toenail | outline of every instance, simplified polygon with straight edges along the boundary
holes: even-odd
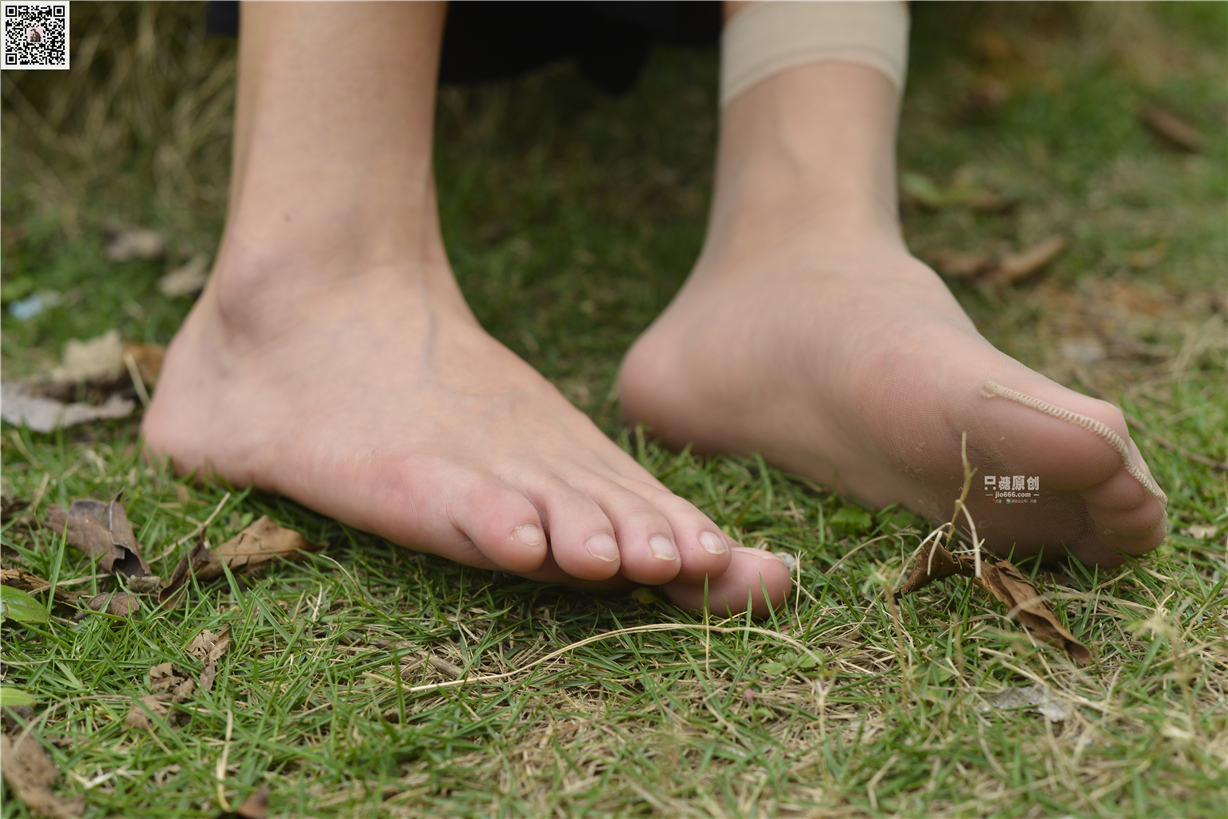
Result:
[[[784,564],[779,557],[771,553],[758,549],[746,547],[734,547],[735,551],[751,556],[766,560]]]
[[[619,551],[614,538],[607,534],[599,534],[587,540],[586,547],[587,551],[593,556],[598,559],[607,562],[616,562],[619,558]]]
[[[530,547],[537,548],[543,545],[545,541],[545,537],[543,532],[540,527],[529,524],[518,526],[513,532],[513,536],[523,544]]]
[[[699,535],[698,539],[704,550],[712,554],[717,555],[725,554],[728,548],[723,538],[713,532],[705,531]]]
[[[677,549],[673,543],[668,537],[661,535],[656,535],[649,539],[648,543],[650,551],[654,558],[667,561],[676,561],[678,557]]]

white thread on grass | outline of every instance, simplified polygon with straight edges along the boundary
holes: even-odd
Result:
[[[1165,494],[1150,476],[1132,461],[1126,442],[1118,433],[1102,421],[1062,408],[1030,395],[1009,388],[988,379],[982,383],[980,388],[981,394],[987,397],[1002,397],[1050,416],[1076,425],[1087,430],[1103,440],[1120,455],[1124,469],[1142,485],[1145,490],[1166,505],[1168,500]]]

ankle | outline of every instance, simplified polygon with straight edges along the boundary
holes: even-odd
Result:
[[[841,233],[899,236],[893,142],[899,96],[886,78],[858,64],[827,62],[800,66],[774,75],[738,95],[723,109],[711,233],[738,224],[780,225],[786,229],[796,224],[823,225]]]
[[[326,230],[263,230],[258,226],[232,222],[226,231],[210,280],[201,300],[202,309],[210,311],[219,330],[238,341],[255,341],[310,318],[323,319],[335,312],[355,309],[353,304],[362,300],[396,298],[469,313],[453,277],[437,230],[414,229],[409,221],[403,223],[401,235],[388,241],[364,241],[377,234],[371,225],[335,225]]]

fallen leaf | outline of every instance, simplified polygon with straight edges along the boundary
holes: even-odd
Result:
[[[161,257],[165,251],[165,242],[161,231],[147,228],[128,228],[116,231],[106,246],[105,252],[107,259],[114,262],[122,262],[132,260],[146,260]]]
[[[113,592],[94,595],[87,598],[83,594],[57,587],[52,598],[55,603],[76,608],[82,605],[96,611],[104,611],[116,616],[129,617],[139,611],[139,600],[135,595],[124,592]],[[36,594],[49,590],[51,586],[50,582],[30,572],[21,569],[5,568],[0,571],[0,582],[5,586]],[[130,584],[146,578],[130,578]]]
[[[1183,529],[1183,533],[1194,538],[1208,540],[1213,538],[1216,534],[1219,527],[1212,524],[1194,524]]]
[[[95,338],[86,340],[74,339],[67,341],[62,352],[61,364],[51,372],[51,379],[58,381],[78,382],[92,380],[112,380],[122,375],[124,371],[123,356],[123,344],[118,330],[113,329]]]
[[[179,560],[159,595],[160,602],[164,604],[169,601],[173,607],[178,604],[181,593],[184,589],[190,577],[197,576],[199,572],[211,563],[211,554],[202,538]]]
[[[185,701],[198,691],[210,691],[216,678],[218,661],[230,646],[229,626],[225,626],[218,634],[204,629],[187,647],[188,654],[204,664],[200,679],[195,679],[172,663],[167,662],[151,667],[148,675],[151,693],[141,697],[138,703],[134,703],[125,719],[125,724],[135,729],[146,730],[153,728],[155,724],[150,716],[165,718],[173,725],[181,719],[181,714],[171,712],[170,706]]]
[[[896,593],[897,597],[913,593],[934,581],[955,574],[971,577],[974,583],[989,592],[1009,609],[1009,614],[1017,619],[1031,635],[1037,639],[1063,649],[1071,659],[1078,663],[1087,663],[1091,658],[1090,651],[1067,630],[1048,606],[1041,601],[1039,592],[1029,579],[1009,561],[982,553],[978,575],[975,558],[969,555],[953,554],[940,544],[934,543],[930,549],[920,554],[908,578]]]
[[[36,394],[28,384],[17,382],[5,382],[0,385],[0,417],[12,424],[24,427],[36,432],[45,433],[93,421],[126,418],[135,410],[135,402],[112,394],[101,406],[82,403],[66,403]]]
[[[20,623],[45,623],[49,621],[49,616],[45,608],[32,596],[27,592],[8,585],[0,585],[0,617],[14,620]]]
[[[248,796],[242,804],[234,811],[223,811],[219,813],[217,819],[266,819],[268,806],[269,788],[265,786]]]
[[[1069,241],[1062,234],[1051,236],[1027,249],[1019,252],[1005,255],[1000,259],[994,268],[985,274],[983,281],[996,284],[1014,284],[1041,270],[1061,253],[1066,247]]]
[[[1059,722],[1071,717],[1072,710],[1069,704],[1055,697],[1049,688],[1041,684],[1034,684],[1029,686],[1008,688],[986,697],[987,704],[978,705],[978,710],[984,712],[992,709],[1007,710],[1030,708],[1050,722]]]
[[[147,385],[152,385],[156,384],[164,359],[166,348],[160,345],[133,343],[123,346],[123,356],[125,364],[130,361],[143,382]]]
[[[204,287],[208,277],[210,258],[204,254],[198,254],[182,265],[166,273],[158,282],[158,289],[165,297],[174,298],[195,294]]]
[[[25,499],[12,496],[5,494],[0,494],[0,523],[6,523],[29,506],[29,501]]]
[[[300,533],[280,526],[267,516],[262,516],[233,538],[213,550],[208,549],[203,542],[198,542],[177,564],[159,598],[164,602],[176,597],[192,575],[202,582],[224,576],[226,566],[235,574],[256,572],[271,562],[282,559],[295,561],[304,559],[306,553],[321,550],[323,546],[310,543]]]
[[[170,705],[182,702],[189,698],[196,689],[196,681],[169,662],[150,667],[149,680],[152,693],[141,697],[139,704],[134,704],[125,718],[125,724],[135,729],[150,729],[155,725],[146,709],[154,716],[165,718],[173,724],[179,721],[181,714],[170,712]]]
[[[90,499],[74,501],[67,512],[58,506],[51,506],[47,513],[47,528],[65,537],[68,544],[97,560],[103,571],[128,576],[146,576],[151,574],[150,568],[141,556],[139,547],[123,506],[118,497],[108,503]]]
[[[1156,105],[1140,109],[1139,116],[1143,124],[1154,134],[1171,147],[1188,152],[1201,152],[1205,145],[1205,139],[1202,133],[1194,126],[1170,109]]]
[[[81,816],[84,809],[84,801],[80,796],[66,799],[53,793],[50,786],[57,780],[58,772],[39,740],[31,732],[21,732],[15,740],[6,735],[0,737],[0,767],[3,777],[17,797],[32,814],[57,819],[73,819]]]
[[[221,565],[222,561],[235,573],[251,571],[269,562],[280,559],[303,560],[306,552],[319,551],[323,546],[310,543],[305,537],[296,531],[282,527],[267,516],[263,516],[247,527],[237,536],[229,540],[213,551],[210,567],[206,568],[200,576],[204,579],[223,575]]]
[[[111,592],[94,595],[86,600],[85,605],[94,610],[122,617],[130,617],[140,610],[139,599],[135,595],[123,592]]]
[[[49,590],[51,586],[50,582],[39,576],[22,569],[10,568],[2,568],[0,572],[0,584],[36,594]],[[57,587],[53,596],[54,601],[59,604],[75,606],[80,598],[80,594]]]
[[[228,625],[217,634],[205,629],[188,646],[188,653],[203,663],[204,667],[198,681],[199,689],[207,691],[211,690],[217,673],[217,662],[230,646],[231,642]]]

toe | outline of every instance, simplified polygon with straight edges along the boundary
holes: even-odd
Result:
[[[530,495],[543,512],[553,561],[564,574],[577,579],[593,581],[604,580],[616,576],[621,564],[619,548],[613,526],[600,506],[587,495],[577,491],[559,480],[544,481],[546,489]]]
[[[669,524],[680,556],[681,566],[676,579],[685,583],[699,583],[706,577],[715,577],[725,572],[730,566],[732,550],[738,543],[728,536],[701,511],[688,501],[674,494],[664,487],[640,482],[629,482],[622,485],[641,497],[664,515]]]
[[[1087,510],[1092,523],[1092,532],[1102,540],[1111,545],[1117,545],[1117,541],[1133,540],[1153,532],[1166,518],[1165,507],[1152,497],[1130,509],[1108,509],[1088,503]]]
[[[704,607],[706,593],[708,606],[713,612],[723,615],[732,615],[750,610],[754,616],[761,617],[782,606],[792,585],[792,579],[788,567],[773,555],[763,550],[736,547],[731,550],[731,561],[727,570],[720,576],[699,584],[676,582],[668,584],[663,591],[677,605],[694,611]]]
[[[1118,470],[1107,480],[1098,485],[1086,490],[1082,494],[1087,504],[1105,510],[1127,511],[1138,507],[1144,503],[1150,496],[1139,481],[1124,470]]]
[[[446,506],[447,516],[453,527],[467,538],[479,552],[503,570],[519,573],[530,572],[541,566],[547,554],[547,540],[541,518],[534,504],[525,495],[492,476],[471,476],[467,481],[458,480],[454,491]]]
[[[682,563],[675,536],[668,519],[653,505],[638,495],[612,482],[594,476],[582,480],[579,488],[595,500],[613,525],[619,549],[622,575],[633,582],[649,585],[658,585],[674,579],[679,573]]]

